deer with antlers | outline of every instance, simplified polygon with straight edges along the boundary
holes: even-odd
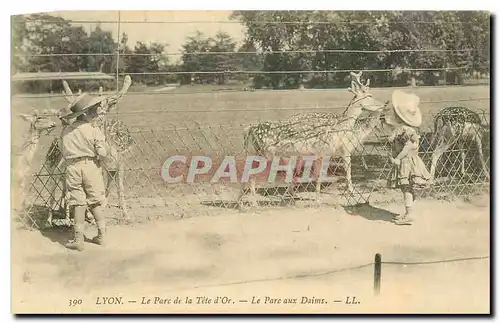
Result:
[[[121,90],[116,94],[108,97],[102,102],[98,108],[98,113],[99,117],[94,120],[94,126],[98,127],[105,135],[107,143],[109,147],[109,158],[103,164],[107,179],[106,184],[106,197],[109,194],[111,182],[116,179],[118,186],[119,207],[124,218],[127,219],[128,215],[126,201],[124,195],[124,184],[123,180],[124,174],[124,156],[131,148],[136,143],[125,124],[121,121],[115,118],[107,118],[108,113],[112,111],[127,92],[131,84],[131,80],[130,76],[126,76]],[[46,223],[49,227],[52,225],[53,213],[58,204],[65,207],[65,220],[69,225],[69,206],[65,205],[66,197],[66,192],[62,178],[64,174],[64,163],[60,146],[60,138],[56,138],[52,143],[46,156],[46,166],[49,174],[53,175],[49,188],[49,213]],[[74,101],[74,95],[66,81],[63,81],[65,99],[70,103]],[[63,184],[61,199],[58,201],[55,196],[55,192],[59,184]],[[59,111],[59,115],[67,115],[67,108]],[[98,91],[102,94],[102,88]]]
[[[315,156],[315,165],[322,164],[324,157],[341,157],[346,174],[347,188],[349,192],[353,191],[351,172],[351,155],[380,122],[387,103],[383,104],[375,100],[369,92],[369,78],[364,85],[361,81],[361,71],[358,74],[351,72],[351,87],[348,89],[354,96],[341,116],[330,114],[297,114],[287,120],[275,123],[269,122],[262,123],[248,127],[245,131],[244,144],[247,153],[252,149],[268,159],[279,154],[286,156],[292,155],[307,156]],[[251,195],[254,199],[256,192],[254,178],[250,176],[249,183]],[[243,183],[238,201],[240,202],[246,191],[247,184]],[[319,178],[316,182],[316,193],[318,197],[322,186]],[[364,111],[368,113],[368,117],[361,119],[360,117]],[[253,199],[252,204],[257,205]]]
[[[460,171],[463,177],[466,172],[465,164],[466,154],[464,148],[467,143],[475,143],[478,152],[478,156],[481,164],[483,174],[489,179],[490,177],[488,168],[487,168],[483,153],[483,146],[482,142],[485,132],[489,131],[489,125],[484,125],[479,114],[467,108],[458,106],[459,107],[447,107],[441,110],[434,118],[434,133],[429,147],[433,149],[430,168],[431,180],[434,180],[435,176],[437,163],[443,154],[451,148],[454,147],[460,150],[461,162]]]

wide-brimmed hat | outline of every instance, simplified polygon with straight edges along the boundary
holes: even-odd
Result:
[[[81,115],[86,112],[91,108],[96,105],[100,103],[106,99],[104,96],[94,97],[91,96],[86,93],[82,93],[68,106],[67,111],[71,111],[70,113],[60,118],[66,119],[66,120],[75,118]]]
[[[412,93],[407,93],[400,90],[395,90],[392,95],[392,104],[396,113],[401,120],[410,126],[415,127],[419,127],[422,123],[422,115],[419,107],[420,99],[418,96]]]

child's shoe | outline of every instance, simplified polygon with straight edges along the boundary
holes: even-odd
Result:
[[[93,238],[92,238],[91,242],[98,245],[105,245],[105,238],[104,231],[100,230],[98,231],[98,235]]]
[[[82,229],[77,225],[75,225],[74,235],[74,239],[68,242],[65,246],[66,248],[79,251],[83,251],[84,249],[84,233]]]
[[[412,225],[414,219],[407,215],[406,215],[401,218],[396,219],[394,222],[397,225]]]
[[[405,216],[403,214],[399,214],[395,216],[391,219],[394,221],[400,220],[404,218]]]

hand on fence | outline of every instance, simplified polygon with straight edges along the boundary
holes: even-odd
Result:
[[[96,164],[98,168],[101,168],[102,164],[102,162],[100,158],[98,156],[95,161]]]
[[[390,159],[391,163],[392,163],[399,166],[401,162],[399,159],[390,157]]]

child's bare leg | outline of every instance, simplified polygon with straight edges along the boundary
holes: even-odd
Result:
[[[68,249],[72,249],[80,251],[83,251],[84,247],[84,238],[85,216],[86,206],[79,205],[74,207],[74,240],[65,245]]]
[[[410,186],[403,186],[402,189],[403,195],[404,197],[405,211],[404,215],[395,218],[395,220],[396,224],[401,225],[409,225],[412,223],[413,219],[412,209],[414,200],[414,195],[413,188]]]
[[[91,212],[93,215],[96,222],[96,224],[98,228],[98,235],[92,239],[92,242],[97,244],[100,245],[104,245],[105,241],[106,227],[106,221],[104,216],[104,212],[102,207],[99,203],[94,205],[90,206],[91,210]]]
[[[413,190],[409,189],[408,189],[404,191],[405,210],[405,215],[407,218],[411,218],[409,217],[412,216],[412,208],[414,200],[414,195]]]

